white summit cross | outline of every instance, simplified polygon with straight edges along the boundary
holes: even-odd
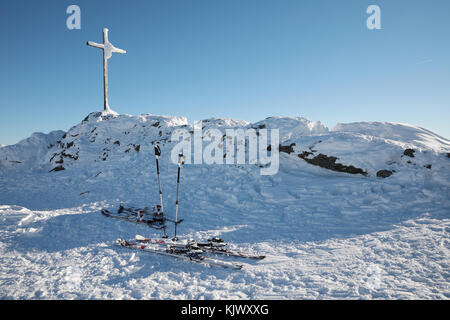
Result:
[[[111,57],[113,52],[118,53],[125,54],[126,51],[115,47],[109,42],[108,37],[108,29],[104,27],[103,32],[103,44],[99,44],[91,41],[88,41],[86,45],[102,49],[103,51],[103,71],[104,93],[104,111],[110,113],[114,113],[110,108],[108,102],[108,69],[107,60]]]

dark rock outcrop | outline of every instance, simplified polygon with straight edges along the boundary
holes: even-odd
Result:
[[[392,171],[388,170],[380,170],[376,173],[377,177],[384,178],[386,178],[392,175],[393,173]]]
[[[290,144],[292,145],[286,146],[282,146],[280,143],[279,148],[279,152],[283,152],[289,154],[294,152],[293,146],[295,146],[295,143]],[[267,148],[267,151],[271,151],[271,146],[270,144]]]
[[[61,165],[59,166],[58,166],[49,171],[49,172],[53,172],[65,170],[65,168]]]
[[[294,152],[293,146],[295,146],[295,143],[290,144],[289,146],[285,146],[279,145],[279,151],[282,152],[290,154],[290,153]]]
[[[308,158],[308,155],[312,154],[309,152],[304,152],[297,156],[301,158],[310,164],[314,165],[331,170],[339,172],[343,172],[353,174],[359,174],[367,176],[367,172],[366,172],[360,168],[357,168],[352,165],[348,166],[338,163],[336,163],[337,157],[329,156],[322,154],[317,155],[313,158]]]
[[[74,155],[66,153],[65,153],[64,149],[61,153],[61,156],[67,158],[69,158],[73,160],[78,160],[78,158],[79,152],[78,152]]]
[[[415,150],[413,149],[406,149],[403,154],[406,156],[413,158],[414,156]]]
[[[311,155],[313,155],[313,152],[304,151],[304,152],[298,155],[298,157],[302,158],[303,159],[309,157]]]

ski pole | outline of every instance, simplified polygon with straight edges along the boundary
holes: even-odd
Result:
[[[159,193],[160,199],[161,211],[164,213],[163,203],[162,192],[160,177],[159,162],[159,157],[161,154],[161,150],[159,146],[155,144],[154,148],[156,160],[156,164],[158,181]]]
[[[177,235],[178,216],[178,212],[179,202],[178,200],[179,196],[180,175],[181,166],[183,157],[183,155],[181,152],[179,155],[178,164],[177,183],[176,202],[176,213],[174,227],[174,236],[173,240],[175,241],[178,240]]]
[[[162,191],[160,178],[159,161],[159,157],[161,154],[161,150],[159,146],[160,145],[155,145],[154,147],[156,162],[157,174],[158,180],[159,194],[160,198],[161,212],[164,214],[163,200],[162,195]],[[164,231],[164,233],[163,238],[167,238],[166,229],[165,225],[163,229]]]

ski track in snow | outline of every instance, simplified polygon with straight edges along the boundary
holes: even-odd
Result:
[[[114,244],[117,238],[133,238],[137,234],[152,238],[161,237],[161,232],[147,227],[105,217],[100,214],[100,208],[115,208],[122,202],[132,205],[149,205],[158,202],[154,158],[142,151],[121,162],[106,161],[55,173],[11,170],[0,173],[0,299],[305,299],[450,299],[450,189],[445,182],[449,176],[448,164],[438,173],[411,170],[396,174],[388,179],[332,172],[312,166],[303,161],[282,153],[279,173],[274,176],[261,176],[258,166],[216,165],[185,165],[182,170],[180,216],[184,221],[179,227],[180,238],[203,240],[213,236],[223,237],[233,249],[267,255],[266,259],[259,261],[225,258],[245,264],[240,272],[220,269],[119,247]],[[176,167],[165,154],[162,159],[161,172],[166,214],[172,217],[175,206]],[[169,236],[174,231],[168,226]]]

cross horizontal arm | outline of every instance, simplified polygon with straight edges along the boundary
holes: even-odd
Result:
[[[97,48],[104,49],[104,45],[103,44],[99,44],[91,41],[88,41],[87,44],[89,46],[95,47]]]
[[[126,50],[125,50],[118,48],[114,47],[113,52],[124,54],[126,53]]]

